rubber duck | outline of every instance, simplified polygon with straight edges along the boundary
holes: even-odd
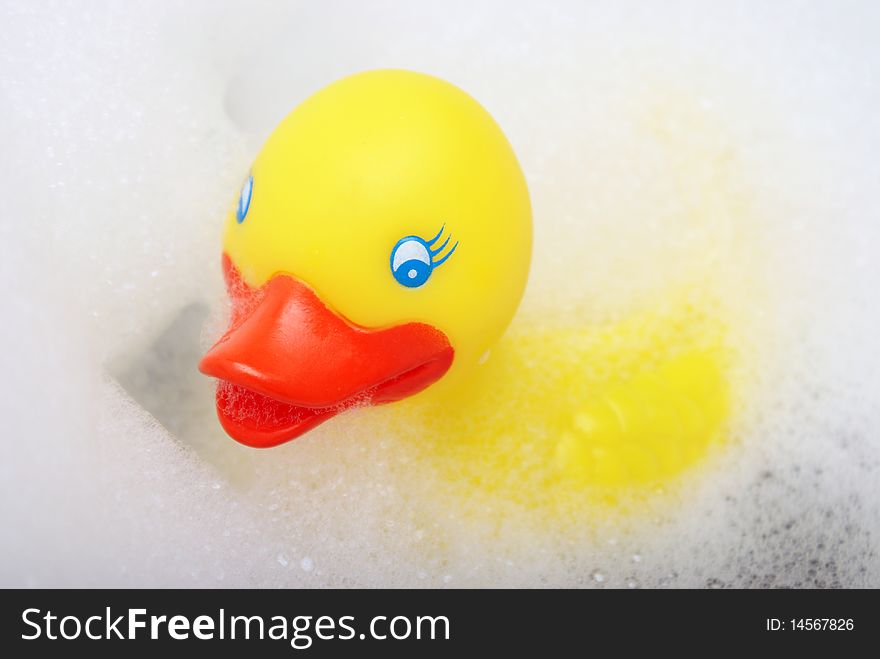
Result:
[[[528,276],[532,235],[530,202],[525,179],[509,142],[488,112],[462,90],[433,76],[398,70],[359,73],[330,85],[303,102],[278,125],[257,157],[226,220],[223,244],[223,267],[232,307],[230,328],[200,361],[201,372],[220,380],[216,396],[218,416],[226,432],[248,446],[269,447],[292,439],[354,405],[389,403],[414,395],[442,379],[445,387],[462,380],[503,333],[518,305]]]
[[[258,155],[225,222],[222,263],[231,307],[230,327],[200,361],[200,371],[219,380],[215,399],[220,422],[230,436],[248,446],[266,448],[290,441],[352,406],[378,405],[440,391],[417,410],[426,421],[421,434],[439,450],[479,452],[482,473],[509,474],[534,460],[555,464],[559,479],[606,484],[646,482],[677,472],[703,452],[726,416],[727,402],[718,331],[687,312],[658,333],[650,313],[604,327],[520,328],[498,345],[522,298],[531,259],[532,219],[527,183],[508,140],[488,112],[465,92],[439,78],[403,70],[379,70],[349,76],[313,94],[281,122]],[[516,438],[526,423],[553,437],[526,456]],[[447,442],[449,436],[479,438],[471,442]]]

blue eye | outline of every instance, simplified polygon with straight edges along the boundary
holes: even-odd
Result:
[[[444,256],[436,260],[433,259],[440,254],[450,241],[448,236],[439,248],[432,249],[433,245],[439,241],[445,226],[429,242],[417,236],[408,236],[398,241],[392,250],[390,262],[392,274],[398,283],[409,288],[416,288],[425,284],[435,268],[443,264],[456,249],[458,242],[453,245]]]
[[[251,201],[253,190],[253,176],[249,175],[242,187],[237,207],[236,213],[237,221],[239,224],[243,222],[247,215]]]

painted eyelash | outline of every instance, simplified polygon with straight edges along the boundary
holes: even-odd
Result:
[[[438,260],[434,260],[434,257],[441,253],[448,244],[452,236],[448,235],[442,245],[438,249],[433,249],[433,245],[440,239],[445,229],[445,222],[441,227],[440,231],[429,241],[425,241],[432,259],[432,265],[436,267],[443,264],[452,254],[456,249],[460,241],[456,241],[452,247],[443,257]]]

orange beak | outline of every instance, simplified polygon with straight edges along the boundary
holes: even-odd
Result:
[[[219,379],[216,396],[218,418],[228,434],[238,441],[252,447],[271,447],[293,439],[352,405],[391,403],[423,390],[444,375],[452,363],[454,351],[444,333],[423,323],[408,323],[383,329],[370,329],[357,326],[329,309],[309,286],[290,275],[276,275],[258,290],[246,285],[225,253],[223,262],[227,288],[234,307],[229,329],[201,360],[198,368],[205,374]]]

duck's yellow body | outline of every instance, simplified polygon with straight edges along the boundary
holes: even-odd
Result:
[[[493,351],[492,356],[463,387],[401,406],[399,433],[416,437],[425,460],[430,460],[454,492],[461,486],[462,497],[472,497],[474,488],[498,500],[523,506],[565,505],[586,499],[597,502],[618,501],[627,494],[650,493],[703,460],[722,438],[731,407],[731,391],[727,381],[731,360],[726,327],[709,309],[715,308],[708,302],[695,306],[680,297],[614,322],[592,324],[558,317],[548,322],[525,318],[514,324]]]

